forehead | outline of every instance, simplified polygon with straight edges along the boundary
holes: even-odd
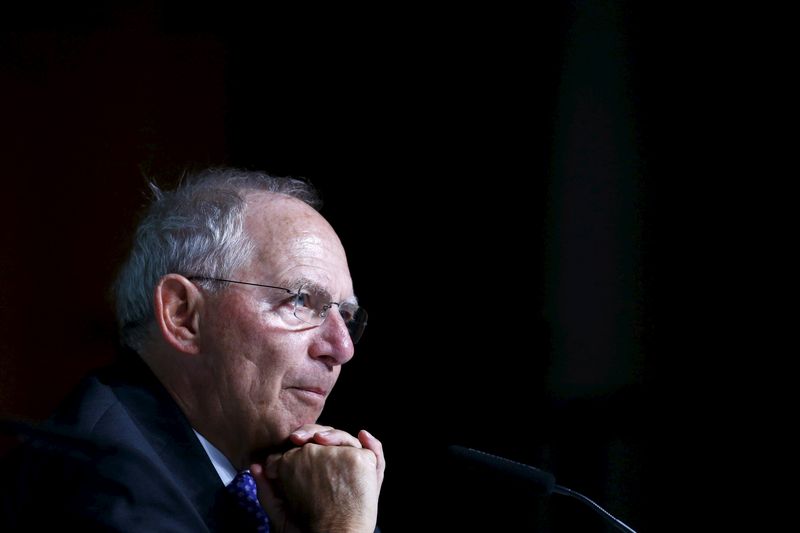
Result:
[[[337,235],[328,222],[315,210],[300,200],[280,194],[258,192],[248,195],[245,210],[245,230],[255,244],[255,253],[248,267],[250,276],[257,276],[261,280],[287,283],[302,279],[310,280],[341,296],[352,296],[352,285],[345,252]]]

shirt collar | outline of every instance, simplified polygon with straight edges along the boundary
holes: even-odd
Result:
[[[194,431],[223,483],[226,486],[233,480],[237,473],[237,471],[229,460],[218,449],[199,433],[195,429]]]

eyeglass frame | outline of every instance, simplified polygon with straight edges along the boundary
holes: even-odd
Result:
[[[337,302],[331,301],[326,303],[318,315],[322,318],[322,322],[316,324],[306,321],[297,315],[298,298],[301,296],[301,290],[305,284],[295,291],[289,288],[264,284],[203,276],[187,276],[188,280],[210,281],[239,284],[244,285],[277,289],[285,291],[290,295],[294,296],[293,309],[293,316],[302,322],[314,327],[318,327],[322,325],[327,318],[329,310],[335,305],[340,309],[342,304],[347,302]],[[348,324],[351,322],[358,325],[354,320],[350,321],[345,320],[345,324],[348,328],[348,331],[353,344],[357,344],[362,336],[367,324],[367,318],[368,314],[366,310],[358,304],[354,304],[356,307],[356,311],[361,311],[364,315],[364,319],[355,335]]]

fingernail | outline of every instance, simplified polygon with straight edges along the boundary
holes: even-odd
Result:
[[[296,430],[291,434],[300,438],[306,438],[310,436],[310,432],[306,430]]]
[[[375,438],[370,432],[365,429],[362,429],[362,430],[369,438],[374,440]]]

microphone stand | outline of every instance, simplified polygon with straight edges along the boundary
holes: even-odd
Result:
[[[554,485],[553,493],[570,496],[586,504],[603,517],[609,524],[626,533],[637,533],[632,529],[623,522],[612,515],[596,503],[587,497],[577,492],[565,487],[558,485]]]

